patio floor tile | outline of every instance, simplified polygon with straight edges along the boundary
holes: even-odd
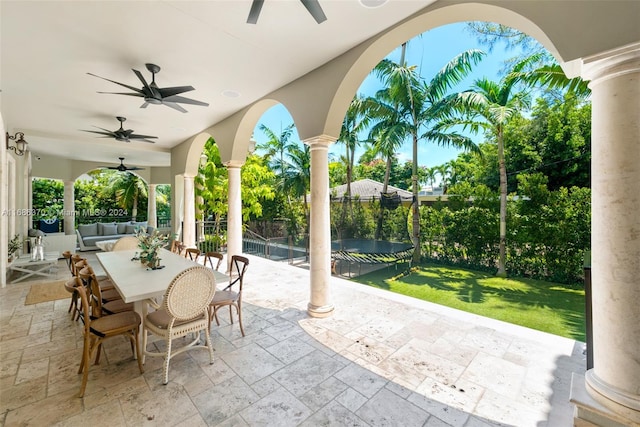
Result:
[[[230,323],[227,309],[219,312],[220,326],[211,325],[215,359],[211,366],[207,351],[193,350],[171,360],[168,385],[162,385],[162,358],[147,358],[144,375],[140,375],[127,340],[107,340],[100,365],[92,365],[84,399],[76,398],[82,378],[77,372],[82,350],[82,324],[70,320],[68,299],[26,306],[24,301],[32,282],[12,284],[0,290],[0,426],[27,425],[102,425],[253,426],[258,425],[299,426],[367,426],[486,427],[501,426],[570,427],[574,408],[569,401],[571,373],[585,373],[584,344],[354,283],[335,276],[331,278],[331,301],[336,309],[329,318],[319,319],[308,317],[309,273],[306,269],[250,256],[243,301],[243,322],[247,336],[241,337],[238,323]],[[93,253],[83,253],[99,274],[100,269]],[[66,278],[69,272],[60,260],[59,277]]]

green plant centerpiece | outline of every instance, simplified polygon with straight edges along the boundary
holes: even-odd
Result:
[[[23,245],[23,241],[18,233],[8,242],[8,257],[11,259],[15,253],[16,254],[21,249]]]
[[[153,233],[149,234],[142,227],[138,227],[135,232],[135,234],[138,240],[138,246],[141,250],[139,257],[142,264],[147,266],[148,268],[155,269],[161,268],[160,265],[159,250],[163,247],[167,245],[170,236],[161,234],[156,229]]]

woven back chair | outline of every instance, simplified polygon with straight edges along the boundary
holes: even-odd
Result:
[[[111,251],[116,251],[136,249],[138,248],[138,244],[139,242],[137,238],[133,236],[126,236],[122,237],[116,241]]]
[[[203,348],[209,351],[210,361],[213,365],[214,357],[210,334],[210,324],[208,318],[208,307],[215,293],[215,276],[211,270],[203,266],[194,266],[183,271],[174,278],[167,289],[161,304],[157,305],[150,301],[146,301],[157,310],[147,315],[143,324],[143,353],[147,356],[159,356],[164,357],[163,373],[163,384],[167,384],[170,359],[176,355],[193,348]],[[165,340],[164,353],[147,350],[147,338],[148,332]],[[172,340],[189,335],[193,333],[194,337],[191,342],[179,348],[173,349]],[[204,331],[205,339],[205,345],[200,344],[200,331]]]
[[[217,291],[210,303],[209,312],[209,318],[210,322],[215,318],[217,325],[220,325],[217,315],[217,311],[220,307],[229,306],[230,323],[233,324],[233,319],[232,308],[235,308],[238,316],[238,321],[243,338],[245,333],[243,328],[241,306],[242,308],[242,295],[244,276],[250,260],[245,257],[237,255],[233,255],[231,261],[230,283],[222,290]]]
[[[83,397],[87,382],[90,363],[94,353],[96,354],[95,365],[99,364],[100,353],[103,341],[114,336],[126,336],[130,340],[133,354],[137,359],[138,366],[141,374],[144,373],[140,351],[138,336],[141,320],[139,315],[133,311],[100,317],[92,317],[88,292],[81,282],[80,278],[76,277],[77,284],[76,288],[80,297],[83,314],[84,326],[83,354],[78,372],[83,374],[79,397]]]
[[[204,265],[207,266],[207,262],[214,270],[218,271],[223,260],[223,254],[218,252],[206,252],[205,254]],[[214,263],[215,261],[215,265],[214,267]]]

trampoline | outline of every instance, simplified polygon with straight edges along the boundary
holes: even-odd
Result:
[[[400,262],[408,262],[410,266],[414,250],[414,246],[409,243],[394,242],[388,241],[364,239],[344,239],[340,240],[332,241],[332,265],[337,261],[344,261],[349,263],[349,270],[351,263],[358,263],[360,273],[362,264],[392,264],[396,266]]]

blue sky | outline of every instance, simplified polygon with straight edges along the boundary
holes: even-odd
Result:
[[[474,80],[481,77],[486,77],[497,80],[506,59],[516,55],[512,52],[505,52],[497,46],[491,54],[487,48],[480,45],[475,38],[465,28],[465,24],[459,23],[437,28],[429,31],[409,41],[407,49],[407,63],[411,65],[417,65],[421,76],[429,80],[449,61],[461,52],[470,49],[480,49],[487,53],[484,59],[474,68],[474,72],[459,86],[459,91],[469,88]],[[420,166],[431,167],[442,164],[456,157],[460,151],[454,148],[444,148],[431,144],[423,144],[419,147],[418,162]],[[264,124],[277,134],[284,128],[294,121],[284,106],[278,105],[265,112],[258,124]],[[369,96],[382,87],[376,77],[370,75],[365,79],[360,87],[359,92]],[[399,160],[403,162],[411,159],[411,145],[408,140],[398,153]],[[340,144],[334,144],[329,151],[337,158],[344,150],[344,146]],[[267,139],[263,132],[256,128],[254,137],[258,144],[263,143]],[[396,62],[400,60],[400,46],[391,53],[387,56]],[[482,135],[471,136],[476,143],[481,142]],[[293,139],[300,141],[296,131]]]

